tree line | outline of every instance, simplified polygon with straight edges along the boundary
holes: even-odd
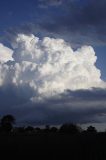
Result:
[[[6,115],[2,117],[0,121],[0,133],[26,133],[30,134],[33,133],[65,133],[72,134],[87,133],[97,133],[97,131],[95,127],[91,126],[90,126],[85,130],[84,130],[79,126],[75,124],[71,123],[67,123],[63,124],[59,127],[58,128],[54,126],[54,127],[49,126],[51,125],[46,125],[43,129],[39,127],[28,126],[24,127],[14,127],[15,122],[16,120],[14,116],[12,115]]]

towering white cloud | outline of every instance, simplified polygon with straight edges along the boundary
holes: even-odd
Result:
[[[27,86],[33,90],[37,95],[42,96],[49,96],[64,92],[64,91],[68,89],[72,90],[85,89],[89,89],[93,87],[104,87],[105,83],[101,80],[101,75],[100,71],[95,65],[97,58],[93,49],[91,46],[84,46],[80,48],[75,51],[71,48],[70,44],[66,43],[63,39],[57,39],[46,37],[45,36],[42,40],[38,38],[33,35],[29,35],[19,34],[16,39],[16,40],[13,44],[12,42],[13,52],[13,56],[14,62],[9,63],[0,65],[0,79],[0,84],[1,86],[11,84],[17,86]],[[5,54],[3,54],[5,60],[3,61],[12,60],[11,56],[8,60],[8,52],[8,51],[12,53],[12,52],[9,48],[5,47],[2,47],[6,49],[4,50]]]
[[[0,107],[0,112],[2,115],[7,113],[15,115],[18,122],[34,122],[36,124],[59,124],[70,121],[78,123],[95,122],[102,121],[106,122],[105,116],[106,114],[106,83],[101,80],[101,73],[99,69],[97,69],[96,64],[97,58],[95,52],[91,46],[83,46],[77,50],[73,50],[71,46],[66,42],[62,39],[57,39],[46,37],[42,39],[37,38],[33,35],[29,35],[19,34],[14,42],[12,42],[12,50],[5,46],[1,44],[0,47],[0,105],[4,107]],[[92,89],[92,87],[96,87]]]

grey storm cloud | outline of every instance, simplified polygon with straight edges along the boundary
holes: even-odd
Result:
[[[0,99],[2,107],[0,107],[0,112],[2,115],[8,113],[9,113],[13,114],[16,118],[18,123],[26,123],[38,125],[49,124],[61,124],[66,122],[81,123],[79,124],[90,123],[97,123],[106,122],[106,117],[105,119],[106,111],[106,90],[104,89],[95,88],[91,90],[85,90],[71,91],[69,90],[55,97],[55,96],[50,98],[46,98],[41,101],[30,101],[28,98],[33,95],[30,91],[30,95],[26,96],[22,96],[22,89],[19,89],[17,94],[17,90],[13,89],[6,89],[0,88]],[[23,89],[27,92],[26,88]],[[5,95],[5,99],[3,98],[4,96],[2,95]],[[14,100],[15,97],[15,102]]]
[[[106,36],[105,38],[106,32],[106,1],[104,0],[101,1],[97,0],[85,0],[87,1],[81,0],[39,0],[38,7],[41,5],[46,7],[40,7],[38,13],[40,12],[33,22],[27,23],[20,26],[21,27],[12,28],[7,31],[8,35],[14,35],[18,33],[25,33],[27,34],[32,33],[45,36],[49,36],[61,38],[71,42],[73,44],[79,44],[77,45],[84,44],[91,44],[96,45],[105,44],[106,40]]]
[[[105,22],[106,16],[106,2],[105,0],[99,1],[95,0],[91,1],[87,1],[84,3],[80,1],[80,4],[78,0],[77,1],[73,1],[67,0],[69,1],[63,1],[62,5],[58,7],[57,13],[62,13],[60,14],[55,14],[49,15],[52,17],[49,17],[47,21],[46,21],[42,23],[41,21],[41,26],[42,26],[48,31],[60,34],[62,33],[67,36],[68,36],[68,39],[72,34],[72,37],[76,37],[75,41],[79,36],[79,40],[80,42],[82,38],[82,42],[88,43],[93,39],[94,40],[97,42],[105,43],[106,39],[105,40],[106,29],[105,31],[106,25],[106,20]],[[50,20],[49,18],[51,18],[51,22]],[[69,34],[69,36],[67,35]]]

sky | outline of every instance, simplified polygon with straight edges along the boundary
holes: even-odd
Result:
[[[106,52],[105,39],[105,25],[106,27],[105,18],[105,14],[106,16],[105,9],[105,0],[102,0],[101,2],[94,0],[93,1],[89,0],[66,0],[68,1],[60,0],[26,0],[28,1],[22,0],[23,1],[17,0],[15,1],[11,0],[7,1],[5,0],[0,2],[0,18],[1,22],[0,25],[0,29],[1,39],[5,36],[5,32],[12,30],[15,32],[17,32],[13,30],[25,30],[22,32],[29,32],[38,34],[43,35],[49,35],[60,34],[56,36],[58,37],[62,37],[71,42],[72,44],[74,42],[79,44],[81,40],[83,45],[84,41],[85,41],[85,43],[93,45],[95,48],[96,53],[98,58],[97,65],[101,70],[102,72],[102,78],[106,80],[105,65],[106,61],[106,57],[105,50]],[[75,25],[75,34],[76,34],[81,31],[80,35],[73,40],[72,41],[73,37],[72,33]],[[62,33],[67,31],[66,37],[63,36],[66,36]],[[60,28],[60,33],[58,29],[58,28]],[[38,28],[42,28],[43,29],[38,29]],[[79,28],[81,27],[82,29]],[[48,33],[43,33],[46,32]],[[69,32],[70,34],[67,33]],[[76,41],[77,38],[77,43]]]
[[[0,0],[0,21],[1,19],[0,28],[0,100],[1,104],[0,111],[0,115],[10,113],[16,116],[18,123],[45,124],[59,124],[67,122],[72,122],[84,124],[89,123],[106,123],[105,113],[106,115],[106,81],[106,70],[105,72],[106,64],[106,21],[106,1],[92,0],[14,0],[4,1]]]

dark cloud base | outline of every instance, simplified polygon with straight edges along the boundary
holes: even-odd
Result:
[[[82,124],[87,123],[105,123],[106,121],[105,114],[106,116],[106,90],[104,89],[97,89],[95,88],[91,90],[89,90],[67,91],[62,94],[55,97],[43,99],[42,101],[37,101],[33,102],[29,100],[32,95],[31,91],[29,95],[25,94],[25,89],[24,87],[24,91],[22,95],[22,89],[18,89],[18,93],[15,88],[13,90],[11,86],[11,90],[10,88],[0,88],[0,112],[1,116],[7,114],[12,114],[16,117],[18,125],[22,123],[25,124],[41,125],[50,124],[60,124],[68,122],[78,123]]]

